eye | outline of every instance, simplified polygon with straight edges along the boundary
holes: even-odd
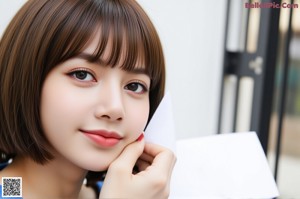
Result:
[[[134,82],[127,84],[125,87],[126,90],[129,90],[135,92],[133,93],[141,94],[147,92],[147,89],[145,85],[139,82]]]
[[[79,80],[80,81],[84,81],[89,82],[94,81],[95,83],[96,79],[92,73],[93,72],[89,72],[88,69],[80,68],[79,69],[75,69],[70,72],[69,75],[74,78]]]

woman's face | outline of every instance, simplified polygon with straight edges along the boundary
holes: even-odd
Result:
[[[41,99],[41,117],[43,129],[47,138],[55,150],[53,155],[64,159],[79,167],[87,170],[100,171],[107,169],[111,162],[120,154],[124,147],[136,140],[143,131],[147,122],[149,111],[149,98],[150,78],[145,74],[143,70],[145,66],[137,65],[135,71],[127,72],[123,70],[118,66],[113,68],[102,66],[101,61],[93,63],[88,62],[86,58],[94,52],[97,47],[99,38],[96,37],[82,53],[82,54],[58,65],[48,74],[43,85]],[[105,52],[103,58],[104,60],[109,52]]]

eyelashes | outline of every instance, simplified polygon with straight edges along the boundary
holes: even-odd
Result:
[[[94,83],[98,82],[96,75],[93,71],[87,68],[83,68],[79,67],[81,68],[76,68],[71,70],[67,75],[82,83],[88,83],[86,84]],[[124,89],[137,94],[142,94],[148,92],[149,88],[148,90],[147,84],[140,80],[133,80],[124,86]]]
[[[148,89],[142,82],[138,80],[134,80],[134,81],[128,84],[124,87],[127,90],[129,90],[133,92],[141,94],[149,91],[148,90]]]
[[[68,75],[80,81],[85,82],[97,82],[97,79],[95,77],[96,75],[90,70],[86,68],[76,68],[72,70],[70,70],[72,71],[68,73]]]

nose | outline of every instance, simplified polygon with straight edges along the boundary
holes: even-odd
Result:
[[[124,107],[122,95],[122,92],[120,88],[112,86],[107,86],[106,88],[102,88],[97,98],[97,104],[95,110],[95,117],[99,119],[102,119],[110,121],[119,121],[123,120],[125,114],[124,113]]]

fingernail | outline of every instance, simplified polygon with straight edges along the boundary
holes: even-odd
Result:
[[[141,141],[144,137],[144,136],[143,132],[137,139],[137,141]]]

